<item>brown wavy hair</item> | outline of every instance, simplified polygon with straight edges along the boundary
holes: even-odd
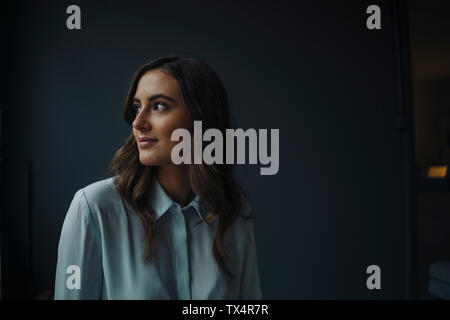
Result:
[[[135,116],[133,108],[133,100],[140,78],[147,72],[157,68],[178,80],[184,102],[193,120],[201,120],[203,129],[216,128],[220,130],[225,137],[225,128],[231,128],[231,118],[228,99],[225,88],[216,73],[204,62],[191,57],[186,58],[172,55],[154,60],[140,67],[134,74],[125,102],[123,113],[124,120],[131,126]],[[245,192],[235,179],[233,173],[233,165],[225,164],[191,164],[187,166],[190,188],[206,202],[211,210],[201,222],[209,223],[218,218],[218,227],[212,248],[214,257],[219,267],[230,277],[234,277],[226,264],[226,260],[234,260],[226,250],[224,246],[224,240],[225,234],[239,216],[248,219],[253,218],[253,214],[247,215],[242,215],[247,197]],[[126,140],[124,145],[117,150],[110,164],[109,168],[116,178],[115,183],[120,194],[126,200],[139,216],[143,224],[145,232],[145,240],[144,261],[153,260],[156,256],[156,247],[154,233],[156,219],[153,210],[148,205],[148,197],[151,191],[151,181],[155,178],[155,171],[153,166],[145,166],[140,163],[137,144],[131,128],[131,133]]]

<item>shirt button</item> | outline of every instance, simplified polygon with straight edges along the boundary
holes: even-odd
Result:
[[[178,214],[182,214],[182,209],[179,204],[175,203],[174,206],[174,212]]]

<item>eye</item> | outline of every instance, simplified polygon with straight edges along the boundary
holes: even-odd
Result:
[[[157,103],[156,101],[153,108],[158,111],[166,111],[164,110],[168,109],[168,105],[162,102],[157,101]]]
[[[139,112],[141,107],[138,105],[133,105],[133,110],[136,114],[137,113]]]

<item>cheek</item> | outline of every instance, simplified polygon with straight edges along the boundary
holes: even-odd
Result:
[[[171,141],[171,136],[173,131],[179,128],[184,128],[188,130],[192,133],[193,128],[193,124],[189,116],[187,116],[181,113],[177,114],[168,115],[164,118],[158,119],[155,123],[154,127],[156,134],[159,134],[160,138],[165,140],[172,145],[176,145],[179,141]]]
[[[158,139],[164,143],[164,145],[168,145],[172,144],[171,137],[173,131],[178,128],[177,123],[176,123],[172,121],[162,121],[159,124],[154,126],[154,129]]]

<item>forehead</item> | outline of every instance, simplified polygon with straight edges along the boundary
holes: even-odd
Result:
[[[146,98],[152,95],[157,94],[164,94],[170,96],[174,98],[178,98],[180,93],[179,88],[178,81],[172,76],[157,69],[146,72],[140,79],[136,90],[135,97],[138,98]]]

